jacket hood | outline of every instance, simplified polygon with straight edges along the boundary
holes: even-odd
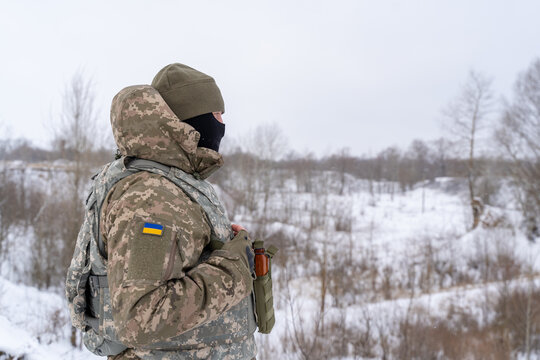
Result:
[[[111,109],[111,124],[115,140],[121,154],[125,156],[129,156],[156,161],[167,165],[176,167],[190,174],[196,174],[202,178],[206,178],[223,164],[222,155],[210,149],[197,147],[200,135],[192,126],[179,120],[156,89],[148,85],[138,85],[124,88],[113,99]]]

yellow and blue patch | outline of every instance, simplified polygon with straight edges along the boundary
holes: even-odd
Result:
[[[163,226],[158,224],[150,223],[146,222],[144,225],[143,230],[143,234],[147,234],[159,236],[162,236],[163,230]]]

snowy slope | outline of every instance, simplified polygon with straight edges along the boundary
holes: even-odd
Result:
[[[299,334],[311,335],[315,330],[323,307],[325,324],[343,324],[343,330],[363,334],[369,330],[381,339],[384,334],[392,347],[400,341],[399,322],[413,309],[419,309],[429,317],[444,318],[451,311],[461,311],[480,323],[488,321],[494,316],[486,301],[495,302],[503,285],[517,288],[540,287],[540,241],[530,242],[520,230],[520,215],[509,200],[501,201],[506,207],[486,207],[486,217],[505,219],[497,227],[481,226],[473,231],[469,231],[470,209],[461,185],[453,179],[441,178],[404,193],[387,191],[389,183],[368,185],[366,181],[350,178],[346,192],[342,196],[323,187],[312,193],[298,192],[292,182],[285,181],[280,189],[274,186],[264,213],[263,194],[257,194],[257,211],[250,211],[242,205],[236,207],[226,188],[218,189],[234,209],[233,221],[280,243],[282,248],[276,257],[273,270],[276,314],[276,325],[271,335],[257,335],[260,359],[300,359]],[[29,281],[19,274],[27,272],[31,232],[18,232],[10,240],[12,252],[0,267],[0,352],[32,359],[98,359],[87,351],[72,348],[69,341],[71,333],[66,305],[61,289],[45,291],[21,284]],[[506,282],[490,266],[504,256],[521,266],[518,275]],[[49,186],[48,176],[56,174],[39,168],[25,170],[26,180],[38,186]],[[321,265],[328,266],[326,299],[321,303]],[[384,350],[378,339],[371,353],[352,358],[379,358]],[[58,176],[65,176],[61,164],[56,164]],[[327,347],[335,346],[333,336],[328,336]],[[527,267],[531,277],[523,276]],[[346,281],[338,283],[340,273]]]
[[[67,316],[65,301],[63,297],[55,293],[41,290],[31,287],[12,283],[0,277],[0,354],[3,352],[19,358],[28,360],[69,359],[96,359],[100,358],[87,351],[73,348],[68,341],[71,329]]]

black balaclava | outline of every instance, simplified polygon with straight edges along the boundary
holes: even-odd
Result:
[[[193,127],[200,133],[201,136],[197,146],[211,149],[219,153],[220,142],[225,133],[225,125],[217,120],[212,113],[208,113],[204,114],[184,120],[185,123],[187,123]]]

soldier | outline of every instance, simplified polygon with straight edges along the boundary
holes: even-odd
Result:
[[[253,359],[257,353],[253,334],[256,328],[253,309],[252,289],[253,255],[248,234],[241,226],[230,224],[223,211],[223,207],[210,185],[204,180],[223,164],[222,156],[217,152],[226,127],[222,119],[224,104],[220,91],[213,78],[183,64],[170,64],[158,72],[150,86],[131,86],[120,91],[112,101],[111,124],[118,148],[126,163],[139,159],[150,160],[166,166],[163,175],[149,171],[139,171],[120,180],[108,193],[101,208],[99,225],[108,258],[107,272],[114,323],[118,339],[129,348],[117,355],[108,357],[115,360],[132,359]],[[175,179],[185,184],[180,187],[170,180]],[[205,200],[214,211],[202,205]]]

